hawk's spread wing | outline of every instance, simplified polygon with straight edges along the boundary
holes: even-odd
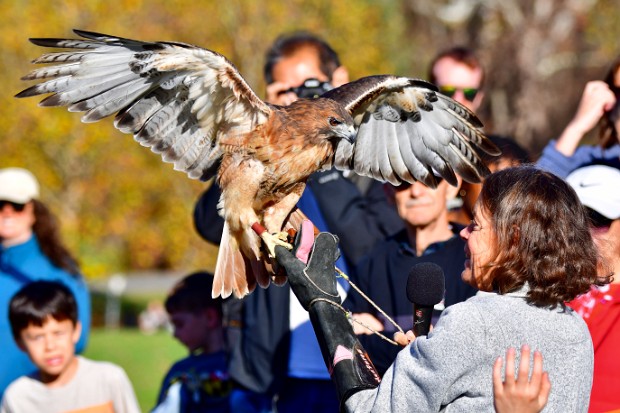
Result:
[[[478,182],[489,172],[474,149],[475,145],[490,154],[499,154],[498,148],[484,136],[479,129],[482,125],[473,113],[453,100],[438,93],[433,85],[421,80],[386,75],[365,77],[325,93],[322,97],[333,99],[343,104],[352,115],[358,129],[355,143],[340,139],[335,155],[334,164],[338,169],[350,169],[360,174],[397,185],[404,181],[411,182],[418,180],[433,188],[436,184],[433,169],[452,184],[456,185],[455,172],[469,182]]]
[[[174,168],[185,172],[191,177],[205,180],[215,175],[222,153],[219,144],[224,137],[232,138],[248,132],[266,120],[271,112],[269,106],[260,100],[230,62],[218,53],[187,44],[167,42],[144,42],[78,30],[74,32],[86,39],[30,39],[34,44],[45,47],[66,48],[71,50],[46,54],[35,60],[34,63],[53,63],[24,76],[24,80],[49,80],[35,85],[19,93],[17,98],[52,93],[40,102],[40,106],[67,106],[69,111],[85,112],[81,121],[94,122],[117,112],[114,125],[123,132],[133,134],[136,141],[160,154],[164,161],[174,163]]]

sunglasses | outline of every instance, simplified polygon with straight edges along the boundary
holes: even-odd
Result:
[[[11,201],[1,200],[0,201],[0,211],[3,210],[6,205],[10,205],[15,212],[21,212],[25,209],[25,204],[17,203]]]
[[[592,227],[597,228],[606,228],[610,227],[613,220],[606,217],[594,210],[587,207],[587,213]]]
[[[460,90],[463,94],[466,100],[473,102],[479,90],[480,89],[474,88],[459,88],[452,86],[440,86],[439,91],[443,94],[451,98],[456,94],[456,92]]]

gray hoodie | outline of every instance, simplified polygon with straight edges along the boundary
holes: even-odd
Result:
[[[420,337],[400,352],[377,389],[361,391],[349,398],[346,403],[347,412],[493,412],[492,367],[497,356],[504,356],[508,347],[520,348],[524,344],[542,352],[544,362],[543,369],[548,372],[552,387],[549,400],[543,412],[587,412],[593,373],[593,347],[586,323],[570,308],[547,309],[529,305],[525,300],[527,288],[505,295],[484,293],[447,308],[428,337]]]

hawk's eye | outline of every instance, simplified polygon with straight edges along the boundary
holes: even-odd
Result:
[[[328,118],[330,126],[335,127],[343,123],[342,121],[337,119],[333,117]]]

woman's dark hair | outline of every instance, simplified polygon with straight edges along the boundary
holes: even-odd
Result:
[[[35,222],[33,226],[33,230],[38,240],[41,250],[50,260],[56,266],[65,270],[71,274],[78,274],[79,271],[77,262],[62,242],[60,236],[59,227],[56,218],[46,206],[40,201],[35,199],[31,201],[34,207]]]
[[[20,339],[20,333],[30,325],[41,326],[51,317],[58,321],[70,320],[75,327],[77,323],[78,312],[76,302],[74,297],[70,290],[63,284],[59,282],[49,281],[35,281],[24,286],[13,296],[9,304],[9,318],[13,336],[16,341]]]
[[[493,289],[503,294],[517,290],[526,283],[530,286],[526,301],[540,307],[556,307],[588,291],[593,284],[602,285],[610,282],[610,276],[598,277],[597,272],[599,255],[590,233],[588,217],[575,192],[565,181],[550,173],[531,166],[520,166],[505,169],[490,175],[485,179],[479,199],[481,210],[488,215],[496,238],[493,262],[489,264],[489,275]]]
[[[616,130],[613,119],[610,117],[613,110],[605,113],[601,120],[599,132],[599,137],[600,145],[604,148],[608,148],[618,143],[618,133]],[[609,69],[604,79],[611,90],[615,92],[616,98],[616,105],[620,105],[620,87],[615,84],[616,73],[620,70],[620,56],[618,56]]]

